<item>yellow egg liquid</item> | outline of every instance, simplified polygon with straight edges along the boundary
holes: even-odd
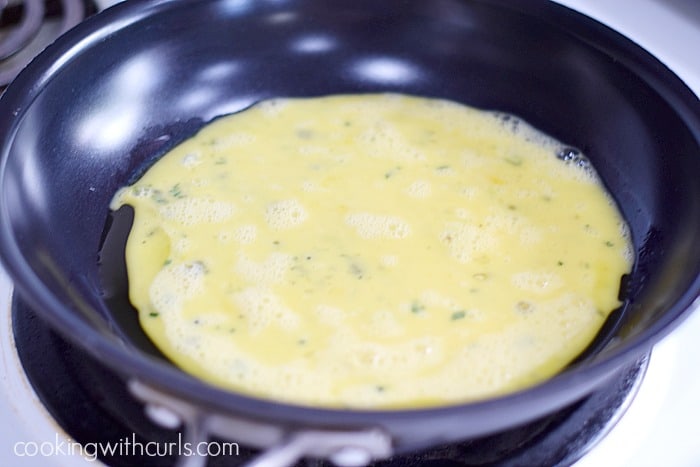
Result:
[[[367,408],[427,407],[487,398],[537,384],[561,370],[589,344],[610,312],[620,305],[617,297],[621,276],[630,270],[633,259],[628,227],[591,166],[555,157],[565,147],[516,118],[475,109],[448,101],[393,94],[368,94],[265,101],[242,112],[215,120],[156,162],[135,184],[123,188],[113,198],[112,209],[131,204],[136,215],[126,248],[130,300],[139,311],[140,324],[159,349],[184,370],[214,384],[254,396],[304,405]]]

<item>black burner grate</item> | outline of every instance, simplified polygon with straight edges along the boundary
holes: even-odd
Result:
[[[0,91],[15,78],[18,73],[29,63],[31,59],[62,34],[96,11],[95,6],[87,0],[0,0]]]

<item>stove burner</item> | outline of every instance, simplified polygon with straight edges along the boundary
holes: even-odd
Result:
[[[36,55],[55,39],[76,25],[87,16],[95,12],[95,7],[83,0],[0,0],[0,89],[10,83],[14,78],[31,60]]]
[[[143,444],[154,441],[160,445],[178,442],[179,431],[164,429],[152,423],[144,414],[143,406],[132,397],[123,380],[84,352],[55,333],[15,294],[12,303],[12,317],[13,331],[20,360],[30,382],[49,412],[73,440],[83,443],[114,443],[127,438]],[[482,467],[496,465],[506,467],[568,466],[574,463],[607,434],[625,412],[639,388],[650,357],[645,355],[625,369],[609,385],[566,409],[521,427],[490,436],[435,448],[409,455],[401,455],[372,465],[376,467]],[[157,458],[132,455],[127,457],[111,456],[100,458],[109,466],[141,465],[172,465],[178,462],[174,454]],[[260,453],[241,446],[237,456],[209,457],[207,463],[209,467],[244,465]],[[320,460],[304,460],[295,467],[331,467],[330,463]]]

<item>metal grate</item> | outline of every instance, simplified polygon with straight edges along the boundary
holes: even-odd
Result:
[[[90,12],[90,7],[81,0],[0,0],[0,89],[9,84],[17,75],[31,60],[35,56],[58,37],[82,21]]]

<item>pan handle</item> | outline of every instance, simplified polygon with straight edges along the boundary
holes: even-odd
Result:
[[[382,431],[375,429],[351,432],[300,430],[289,436],[287,440],[270,448],[255,459],[245,465],[245,467],[289,467],[304,457],[309,456],[319,458],[326,458],[339,467],[362,467],[368,465],[371,461],[386,458],[391,454],[391,444],[389,439]]]
[[[184,439],[188,446],[198,448],[191,449],[189,455],[181,455],[176,467],[205,467],[207,449],[198,449],[206,444],[212,435],[224,439],[238,442],[264,450],[261,454],[249,462],[244,467],[288,467],[305,457],[328,459],[339,467],[360,467],[368,465],[372,461],[388,458],[393,452],[391,437],[382,429],[371,427],[346,430],[290,429],[271,423],[235,417],[229,414],[211,413],[135,379],[128,381],[129,391],[143,403],[146,415],[156,424],[168,429],[176,429],[182,426],[185,432]]]

